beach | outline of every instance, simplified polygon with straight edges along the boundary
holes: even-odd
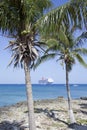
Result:
[[[69,123],[68,108],[67,100],[66,99],[62,97],[59,97],[55,99],[42,100],[34,101],[34,104],[35,118],[37,130],[70,130],[73,126]],[[22,102],[17,103],[14,105],[3,107],[0,108],[0,130],[28,130],[28,113],[26,100]],[[73,100],[72,101],[72,106],[76,120],[77,124],[75,124],[76,128],[78,128],[79,126],[79,130],[87,130],[87,100],[79,99],[75,99]],[[78,129],[74,129],[76,130]]]

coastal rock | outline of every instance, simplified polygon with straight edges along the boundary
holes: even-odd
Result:
[[[87,100],[87,97],[80,97],[80,99],[85,100]]]
[[[18,123],[14,121],[13,123],[8,121],[2,121],[4,122],[0,123],[0,130],[24,130],[24,128],[22,126],[21,128],[22,122]]]
[[[76,120],[78,124],[75,124],[73,128],[72,125],[69,125],[69,121],[68,110],[67,100],[64,99],[60,100],[57,98],[58,99],[43,100],[35,101],[34,106],[35,104],[35,116],[37,129],[35,130],[75,130],[87,130],[87,100],[83,100],[79,99],[77,100],[73,100],[72,103],[73,108]],[[14,105],[8,107],[4,107],[0,108],[0,130],[27,130],[29,129],[28,124],[28,114],[27,103],[25,102],[21,102]]]

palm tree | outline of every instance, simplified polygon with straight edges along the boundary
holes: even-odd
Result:
[[[47,49],[45,54],[40,58],[38,60],[35,66],[36,67],[41,63],[52,58],[57,58],[57,61],[61,60],[63,65],[65,65],[66,75],[66,85],[67,93],[69,113],[70,123],[74,123],[76,122],[75,119],[72,108],[72,103],[71,103],[72,101],[70,92],[69,81],[69,73],[72,69],[72,67],[75,63],[76,58],[80,63],[86,67],[87,67],[87,65],[84,60],[83,61],[82,55],[85,54],[87,55],[87,50],[86,48],[82,48],[81,46],[80,39],[78,38],[76,38],[80,40],[74,40],[74,39],[71,33],[66,30],[67,31],[62,30],[62,27],[60,31],[58,34],[58,37],[55,33],[55,36],[51,34],[50,35],[49,37],[47,36],[44,37],[48,39],[46,40],[45,38],[45,41],[47,45]]]
[[[51,32],[55,34],[55,32],[59,30],[60,29],[60,25],[64,25],[63,24],[68,28],[72,28],[72,31],[71,29],[72,33],[75,29],[79,28],[81,29],[85,27],[87,30],[87,0],[70,0],[70,1],[63,5],[52,10],[38,20],[36,26],[37,24],[40,30],[41,31],[47,34]]]
[[[12,1],[6,0],[2,1],[2,0],[0,2],[0,28],[2,32],[3,33],[9,36],[11,36],[15,38],[15,40],[10,42],[7,48],[10,48],[12,52],[12,56],[11,60],[9,64],[14,63],[14,67],[20,66],[24,68],[25,76],[26,88],[27,98],[28,108],[29,126],[29,130],[36,130],[35,120],[34,115],[33,101],[32,94],[32,89],[30,75],[30,68],[32,68],[37,57],[38,57],[38,53],[41,42],[36,41],[37,31],[34,26],[34,25],[39,18],[43,15],[45,9],[48,9],[51,5],[51,4],[50,0],[43,0],[45,1],[39,0],[10,0]]]
[[[71,104],[71,100],[69,84],[69,80],[68,76],[69,72],[72,68],[72,67],[75,62],[75,57],[77,58],[79,62],[85,66],[87,66],[83,59],[82,60],[81,54],[86,54],[87,52],[87,50],[84,48],[79,47],[81,44],[81,42],[75,42],[72,37],[71,33],[72,33],[78,28],[82,29],[83,27],[87,27],[87,1],[85,0],[76,0],[78,1],[71,0],[71,1],[51,11],[40,19],[38,20],[36,25],[38,25],[41,37],[41,38],[44,42],[44,38],[46,43],[47,42],[48,49],[47,50],[47,54],[46,54],[39,59],[36,65],[34,66],[36,66],[43,61],[47,60],[45,59],[53,58],[56,56],[60,57],[59,58],[58,60],[62,60],[62,64],[63,62],[65,64],[66,74],[66,85],[67,89],[68,103],[71,123],[74,123],[75,121],[75,120],[72,109]],[[55,53],[51,53],[52,51]],[[48,53],[49,51],[50,53]]]

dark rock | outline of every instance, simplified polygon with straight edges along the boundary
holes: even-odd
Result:
[[[78,125],[80,124],[72,123],[74,124],[70,124],[69,127],[70,128],[71,128],[75,130],[87,130],[87,126],[83,125]]]
[[[87,97],[80,97],[80,99],[85,100],[87,100]]]

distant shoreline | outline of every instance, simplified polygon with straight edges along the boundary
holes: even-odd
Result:
[[[0,83],[0,85],[27,85],[24,83]],[[87,85],[87,83],[70,83],[70,85]],[[51,85],[67,85],[64,83],[51,83],[53,84],[48,84]],[[34,85],[44,85],[46,84],[33,83],[31,84]]]
[[[42,102],[46,101],[46,102],[51,100],[55,100],[58,99],[58,98],[67,100],[67,98],[62,97],[64,96],[60,96],[56,98],[41,99],[34,100],[34,102]],[[16,104],[20,104],[22,102],[28,102],[25,100],[23,101],[21,101],[11,104],[0,106],[0,108],[9,107],[15,106]],[[87,97],[83,97],[79,97],[81,98],[74,98],[71,100],[80,100],[82,98],[83,98],[82,100],[84,100],[84,99],[85,98],[87,98]],[[87,100],[87,99],[85,99],[86,100]]]
[[[63,99],[67,101],[67,98],[62,97],[64,96],[59,96],[56,98],[52,98],[44,99],[40,99],[34,100],[34,103],[39,102],[45,102],[56,101],[58,99],[64,100]],[[0,106],[0,108],[6,108],[7,107],[8,108],[13,106],[17,106],[15,105],[22,103],[26,103],[28,101],[25,100],[23,101],[21,101],[11,104]],[[72,101],[75,100],[85,100],[83,101],[87,100],[87,97],[83,97],[85,96],[78,98],[73,98]]]
[[[35,100],[34,99],[34,103],[42,102],[46,103],[52,101],[56,102],[54,101],[59,100],[66,100],[67,102],[67,98],[64,98],[63,96],[59,96],[56,98],[51,98],[45,99],[41,99],[37,100],[39,99]],[[0,106],[0,108],[6,108],[7,106],[7,108],[18,105],[18,104],[25,103],[23,104],[27,103],[26,99],[25,101],[20,101],[16,103],[8,105]],[[72,99],[72,101],[78,100],[76,101],[80,100],[87,101],[87,97],[83,97],[85,96],[78,98],[77,98]]]

